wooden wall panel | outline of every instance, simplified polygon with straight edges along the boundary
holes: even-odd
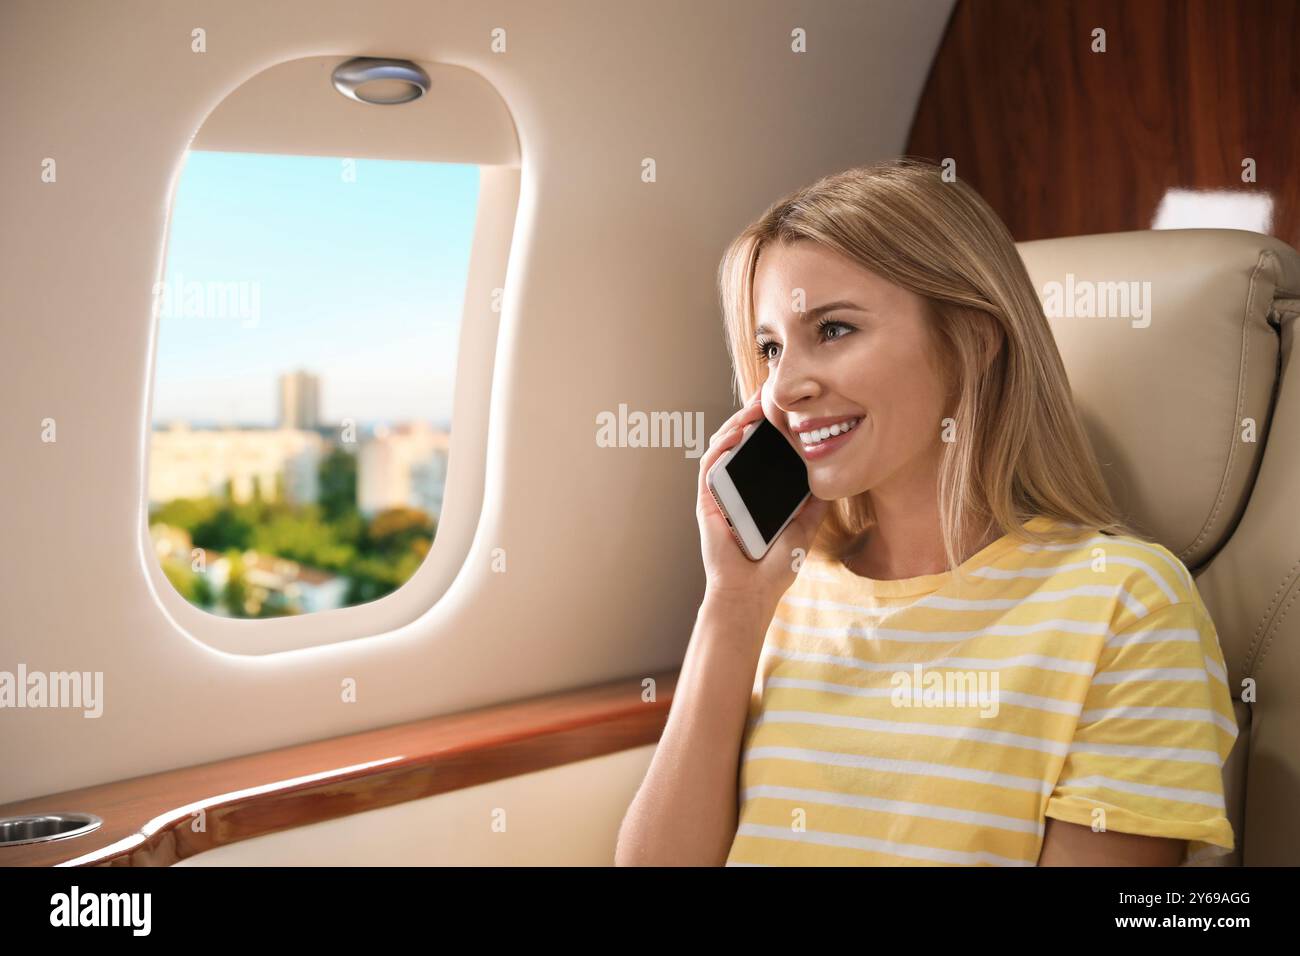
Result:
[[[1300,248],[1300,0],[1060,0],[958,0],[920,101],[909,138],[908,153],[933,159],[955,158],[957,174],[974,186],[1003,218],[1017,241],[1148,228],[1167,189],[1248,191],[1273,197],[1272,234]],[[1242,183],[1242,159],[1255,158],[1257,182]],[[1106,29],[1106,53],[1092,53],[1092,30]]]

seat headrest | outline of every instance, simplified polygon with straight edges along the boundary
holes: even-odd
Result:
[[[1194,570],[1224,545],[1246,506],[1268,436],[1283,346],[1290,342],[1289,322],[1300,300],[1300,254],[1279,239],[1241,230],[1191,229],[1126,232],[1024,242],[1017,245],[1052,327],[1084,425],[1119,508],[1136,530],[1162,543]]]

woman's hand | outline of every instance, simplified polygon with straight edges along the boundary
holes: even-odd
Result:
[[[829,507],[829,503],[813,496],[805,502],[797,515],[781,533],[760,561],[752,561],[742,551],[707,484],[707,473],[719,457],[739,443],[748,427],[755,427],[765,416],[759,391],[712,436],[707,450],[701,458],[698,484],[697,519],[700,529],[702,554],[709,594],[733,596],[775,609],[782,595],[794,581],[799,563],[806,554]]]

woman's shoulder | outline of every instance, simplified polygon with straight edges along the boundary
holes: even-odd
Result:
[[[1051,540],[1048,544],[1027,546],[1024,550],[1030,555],[1052,554],[1052,561],[1062,570],[1098,583],[1114,587],[1121,601],[1137,601],[1148,611],[1171,604],[1200,604],[1193,576],[1182,560],[1167,547],[1155,541],[1127,532],[1116,533],[1053,519],[1035,519],[1029,526]]]

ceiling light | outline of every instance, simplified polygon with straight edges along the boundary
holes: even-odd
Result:
[[[336,67],[332,74],[333,85],[342,94],[359,102],[377,105],[394,105],[416,100],[429,91],[431,81],[427,73],[412,61],[404,60],[364,57],[349,59]]]

